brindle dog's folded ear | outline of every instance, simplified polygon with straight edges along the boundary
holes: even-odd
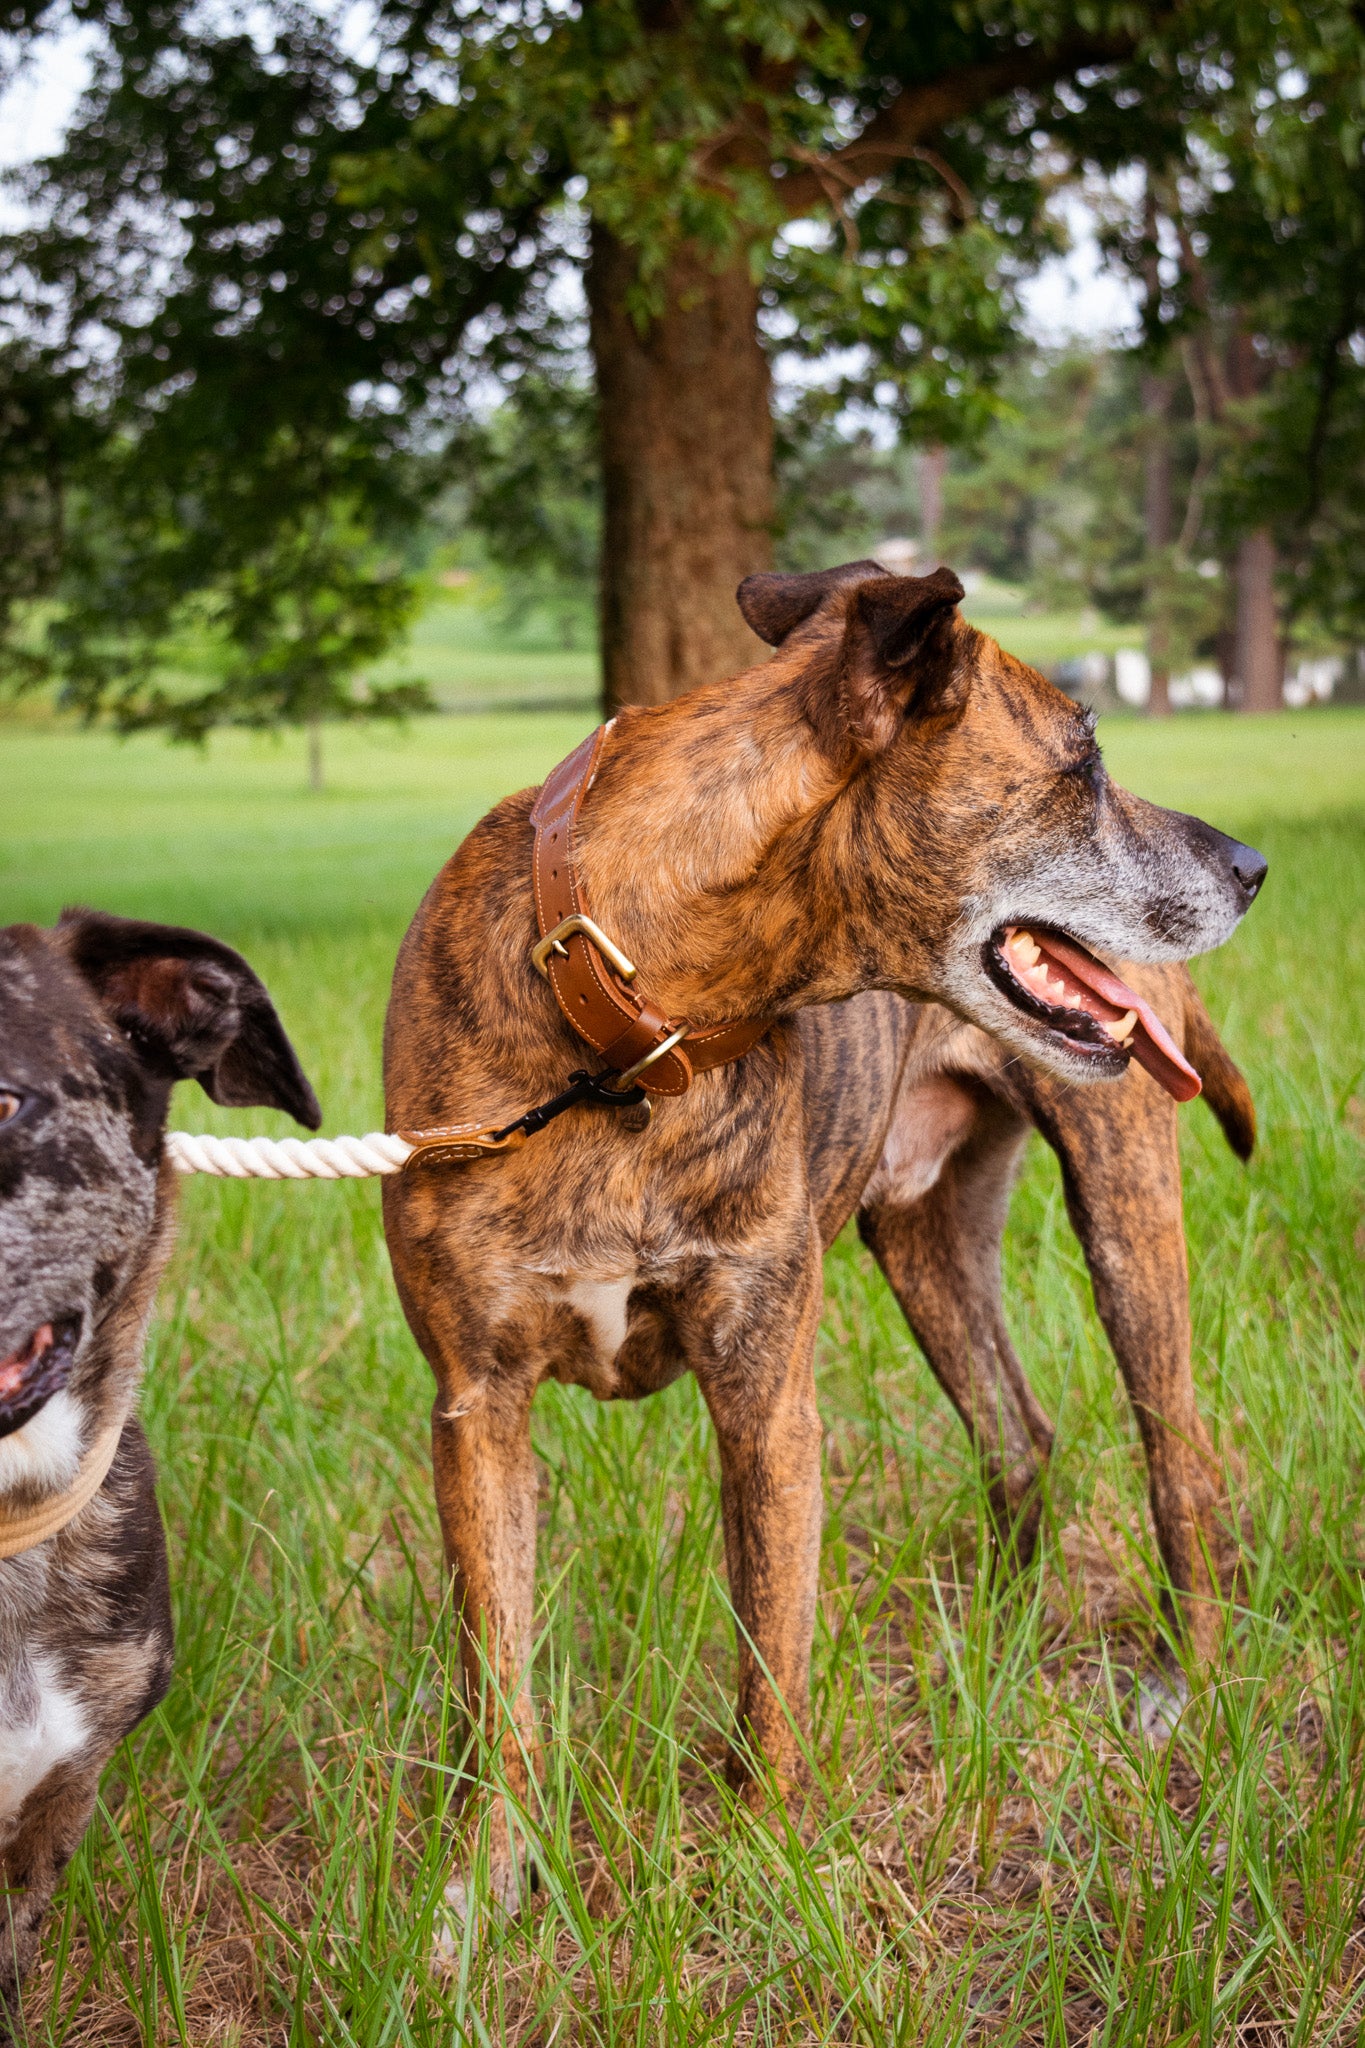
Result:
[[[800,680],[806,714],[823,744],[836,756],[868,755],[891,743],[907,716],[945,715],[961,708],[966,686],[966,672],[955,662],[950,622],[965,591],[956,574],[942,566],[923,578],[890,575],[875,562],[859,561],[818,573],[750,576],[739,588],[738,601],[748,624],[772,645],[781,645],[797,628],[828,606],[828,616],[843,621],[842,642],[828,634],[812,643],[810,663]]]
[[[802,574],[765,573],[752,575],[741,582],[735,595],[743,617],[752,630],[771,646],[779,647],[792,632],[814,614],[840,586],[873,578],[886,580],[886,573],[876,561],[862,560],[826,570]]]
[[[964,705],[969,675],[955,656],[953,621],[965,589],[953,571],[941,566],[924,578],[885,576],[860,584],[849,602],[844,642],[842,684],[847,728],[859,750],[870,754],[891,743],[905,719],[953,715]]]
[[[228,1106],[268,1106],[282,1109],[311,1130],[322,1123],[319,1105],[262,982],[235,950],[197,931],[134,920],[82,909],[66,909],[56,930],[72,965],[86,979],[115,1024],[131,1042],[147,1072],[166,1081],[194,1077],[213,1101]]]

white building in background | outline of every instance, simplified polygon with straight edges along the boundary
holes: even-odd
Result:
[[[1332,656],[1302,661],[1286,678],[1284,688],[1284,701],[1291,708],[1301,708],[1315,701],[1327,701],[1331,699],[1346,670],[1346,657]]]
[[[889,537],[877,543],[872,558],[891,575],[910,576],[920,573],[921,548],[918,540],[906,537]]]
[[[1149,702],[1151,687],[1151,672],[1148,657],[1142,650],[1125,648],[1117,651],[1114,657],[1114,684],[1116,692],[1122,702],[1134,707],[1144,707]]]
[[[1170,702],[1174,708],[1215,708],[1223,702],[1224,688],[1221,672],[1213,663],[1203,663],[1180,675],[1171,677],[1169,685]],[[1114,676],[1115,690],[1121,701],[1135,708],[1143,708],[1149,703],[1151,689],[1151,671],[1148,656],[1141,649],[1120,649],[1114,657]]]
[[[1170,704],[1176,709],[1197,708],[1217,708],[1223,704],[1225,695],[1224,680],[1220,669],[1214,663],[1200,663],[1184,674],[1171,677],[1169,687]]]

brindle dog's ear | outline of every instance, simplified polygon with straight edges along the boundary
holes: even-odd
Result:
[[[906,720],[950,715],[960,709],[969,683],[966,668],[955,656],[955,609],[965,591],[954,572],[941,567],[924,578],[891,576],[880,570],[861,580],[845,599],[843,645],[819,651],[803,678],[806,713],[819,738],[834,756],[872,755],[892,742]]]
[[[881,575],[861,586],[850,610],[850,624],[855,616],[864,629],[871,653],[879,668],[902,669],[915,662],[965,594],[961,581],[951,570],[941,566],[923,578]]]
[[[845,684],[849,725],[856,743],[868,753],[891,743],[905,719],[952,715],[961,708],[967,689],[966,673],[954,658],[954,620],[965,589],[954,572],[941,566],[925,577],[883,577],[860,586],[850,605],[845,641]]]
[[[864,560],[821,571],[802,574],[765,573],[749,576],[739,586],[736,595],[738,606],[751,629],[771,646],[779,647],[791,632],[813,615],[827,598],[842,585],[872,578],[885,579],[886,573],[875,561]]]
[[[282,1109],[311,1130],[320,1127],[322,1111],[262,983],[238,952],[199,932],[80,909],[64,910],[56,930],[72,966],[84,977],[113,1021],[129,1040],[147,1071],[165,1081],[194,1077],[213,1101],[229,1106],[268,1106]]]

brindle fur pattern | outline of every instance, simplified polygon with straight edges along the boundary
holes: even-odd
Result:
[[[0,1091],[21,1105],[0,1132],[0,1357],[11,1358],[45,1322],[69,1329],[59,1384],[35,1413],[21,1397],[0,1404],[0,1509],[35,1507],[70,1486],[85,1451],[105,1427],[123,1422],[118,1451],[100,1491],[70,1523],[39,1546],[0,1562],[0,1872],[8,1931],[0,1936],[0,2034],[7,2038],[52,1892],[90,1820],[102,1769],[119,1742],[166,1694],[173,1654],[166,1552],[150,1452],[134,1410],[148,1316],[174,1236],[176,1175],[163,1153],[162,1133],[174,1079],[193,1073],[218,1101],[273,1104],[317,1127],[318,1107],[261,984],[238,954],[197,932],[72,911],[53,931],[20,925],[0,931]]]
[[[1114,1181],[1092,1187],[1089,1149],[1161,1143],[1151,1182],[1166,1208],[1159,1276],[1141,1298],[1175,1288],[1145,1432],[1189,1426],[1187,1345],[1171,1108],[1117,1050],[1078,1049],[1012,1007],[983,968],[983,947],[1004,921],[1056,923],[1107,957],[1166,963],[1225,940],[1249,902],[1243,850],[1202,824],[1141,802],[1112,786],[1078,708],[955,615],[956,578],[894,579],[864,563],[817,578],[753,578],[740,594],[751,624],[780,647],[765,667],[615,721],[581,819],[577,857],[594,916],[639,966],[641,984],[665,1012],[698,1026],[749,1015],[772,1019],[767,1037],[742,1061],[699,1077],[684,1097],[659,1100],[645,1132],[579,1110],[500,1160],[407,1172],[384,1184],[385,1223],[403,1308],[438,1381],[432,1431],[437,1502],[460,1605],[467,1690],[478,1699],[488,1658],[517,1726],[486,1717],[514,1792],[536,1739],[526,1674],[532,1641],[536,1490],[528,1417],[543,1379],[583,1384],[600,1398],[638,1398],[694,1371],[717,1429],[728,1575],[741,1633],[736,1782],[759,1799],[758,1755],[784,1788],[798,1782],[821,1529],[820,1434],[812,1368],[824,1246],[857,1208],[943,1379],[998,1466],[1001,1505],[1024,1507],[1050,1436],[998,1319],[998,1235],[1009,1171],[1028,1120],[1038,1121],[1064,1154],[1075,1213],[1096,1217],[1088,1252],[1112,1223],[1132,1248],[1106,1268],[1099,1302],[1115,1329],[1146,1230]],[[477,825],[432,885],[400,950],[384,1043],[389,1128],[506,1120],[559,1088],[585,1055],[532,966],[531,802],[523,791]],[[1157,1498],[1176,1583],[1212,1486],[1164,1448]],[[493,1892],[506,1906],[520,1895],[512,1843],[498,1811],[491,1815]],[[954,1321],[932,1270],[945,1236],[957,1263],[980,1267]],[[928,1103],[949,1161],[906,1169]],[[1087,1108],[1071,1080],[1118,1079]],[[448,1894],[457,1913],[469,1905],[459,1870]],[[1142,1373],[1137,1336],[1125,1369]]]
[[[1003,1542],[1022,1560],[1033,1550],[1041,1508],[1039,1481],[1053,1442],[1052,1424],[1033,1393],[1009,1336],[1002,1305],[1000,1248],[1010,1191],[1028,1129],[1038,1128],[1059,1158],[1068,1210],[1086,1257],[1097,1304],[1137,1416],[1147,1458],[1154,1523],[1171,1587],[1181,1600],[1183,1626],[1197,1653],[1207,1659],[1216,1646],[1221,1585],[1233,1562],[1221,1474],[1195,1403],[1191,1374],[1188,1287],[1175,1104],[1137,1067],[1112,1088],[1084,1092],[1005,1052],[998,1042],[940,1009],[892,1009],[880,1020],[879,1045],[897,1021],[902,1059],[879,1161],[858,1202],[857,1227],[881,1266],[933,1370],[968,1428],[990,1475],[995,1522]],[[1239,1158],[1249,1158],[1255,1139],[1255,1112],[1244,1079],[1225,1051],[1185,967],[1126,967],[1125,978],[1149,1001],[1204,1079],[1205,1095]],[[870,1100],[884,1100],[885,1053],[864,1076]],[[887,1001],[862,997],[852,1010]]]

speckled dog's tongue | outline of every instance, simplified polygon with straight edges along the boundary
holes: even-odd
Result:
[[[1106,1026],[1121,1024],[1117,1039],[1178,1103],[1192,1099],[1202,1093],[1202,1081],[1151,1008],[1141,996],[1079,945],[1056,936],[1018,928],[1006,934],[1005,955],[1015,975],[1045,1000],[1068,1005],[1079,992],[1083,998],[1078,1006]],[[1051,967],[1064,989],[1055,994],[1039,983],[1039,971]],[[1038,949],[1033,963],[1019,963],[1020,941],[1028,951]]]
[[[43,1324],[22,1348],[0,1361],[0,1402],[23,1391],[25,1383],[37,1363],[52,1346],[54,1341],[53,1325]]]

